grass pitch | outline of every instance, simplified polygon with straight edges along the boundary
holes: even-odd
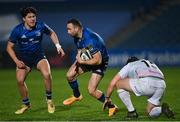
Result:
[[[15,115],[14,112],[20,107],[21,103],[21,99],[18,90],[15,77],[15,69],[0,69],[0,95],[1,93],[0,100],[0,121],[72,121],[119,121],[124,120],[127,113],[127,111],[125,107],[121,101],[118,96],[115,90],[112,96],[112,100],[119,108],[119,112],[114,116],[110,118],[108,116],[108,111],[102,111],[102,103],[101,103],[89,95],[87,90],[88,80],[90,77],[90,73],[85,74],[79,77],[79,84],[80,90],[84,98],[81,102],[78,102],[70,106],[65,106],[62,104],[63,100],[70,96],[72,93],[71,89],[68,84],[65,77],[66,75],[67,69],[52,69],[53,83],[53,99],[56,106],[56,110],[54,114],[48,114],[47,109],[45,98],[45,93],[44,86],[41,74],[37,70],[33,70],[28,76],[26,80],[27,85],[29,90],[29,95],[32,106],[30,110],[21,115]],[[166,82],[167,86],[165,94],[163,100],[170,104],[176,114],[174,119],[168,119],[163,115],[158,118],[154,119],[150,119],[145,113],[146,109],[146,97],[137,97],[132,94],[132,101],[138,112],[139,116],[138,121],[176,121],[180,120],[180,80],[179,82],[180,76],[180,68],[161,68],[166,77]],[[103,79],[99,85],[99,89],[105,92],[109,82],[113,77],[120,69],[108,69]]]

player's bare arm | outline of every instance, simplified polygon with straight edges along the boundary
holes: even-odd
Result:
[[[91,65],[97,65],[101,64],[102,60],[102,57],[100,52],[98,50],[98,52],[94,54],[92,59],[85,61],[83,61],[80,57],[80,53],[79,51],[76,58],[78,62],[78,63],[82,64]]]
[[[118,72],[111,81],[108,87],[106,94],[106,99],[109,100],[113,91],[113,90],[117,83],[121,78],[120,77]]]
[[[108,106],[109,108],[109,116],[115,115],[113,114],[116,113],[118,108],[117,107],[116,105],[112,103],[110,98],[115,86],[116,86],[117,82],[121,79],[118,73],[117,73],[111,81],[107,89],[105,102],[104,102],[103,106],[103,110],[105,110]]]
[[[65,54],[65,53],[60,44],[59,45],[59,41],[57,35],[53,30],[50,35],[51,40],[52,40],[55,45],[57,49],[58,54],[61,54],[62,58]]]
[[[8,53],[15,63],[18,68],[25,68],[25,66],[24,62],[21,61],[17,58],[13,48],[14,48],[14,43],[10,42],[9,40],[7,44],[7,49],[6,49]]]

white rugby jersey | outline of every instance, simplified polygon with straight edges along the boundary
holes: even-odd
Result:
[[[151,77],[155,77],[159,78],[164,79],[164,76],[160,69],[155,64],[150,62],[150,61],[143,59],[133,62],[131,62],[124,66],[119,72],[120,77],[123,78],[127,78],[125,77],[132,78],[136,78]]]

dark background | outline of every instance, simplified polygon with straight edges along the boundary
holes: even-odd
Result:
[[[140,58],[146,58],[156,63],[161,66],[180,66],[180,19],[179,15],[180,11],[180,4],[179,0],[97,0],[34,0],[0,0],[0,7],[1,8],[0,15],[0,68],[9,68],[16,67],[5,51],[8,37],[11,31],[22,19],[19,13],[19,8],[26,6],[33,6],[37,8],[38,12],[38,20],[44,21],[47,24],[57,33],[61,43],[67,55],[62,59],[57,55],[55,47],[48,36],[44,36],[43,44],[42,43],[51,66],[56,68],[69,66],[73,61],[75,52],[76,52],[73,40],[67,33],[66,28],[66,22],[71,18],[78,18],[82,23],[84,27],[88,27],[98,33],[105,40],[110,56],[109,67],[118,67],[124,64],[128,56],[136,56]]]

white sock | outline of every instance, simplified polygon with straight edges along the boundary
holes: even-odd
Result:
[[[135,109],[132,104],[129,92],[126,91],[122,89],[118,89],[120,90],[117,90],[117,92],[120,98],[130,113],[131,112],[135,110]]]
[[[155,107],[150,111],[149,116],[154,118],[160,116],[161,112],[161,107]]]

